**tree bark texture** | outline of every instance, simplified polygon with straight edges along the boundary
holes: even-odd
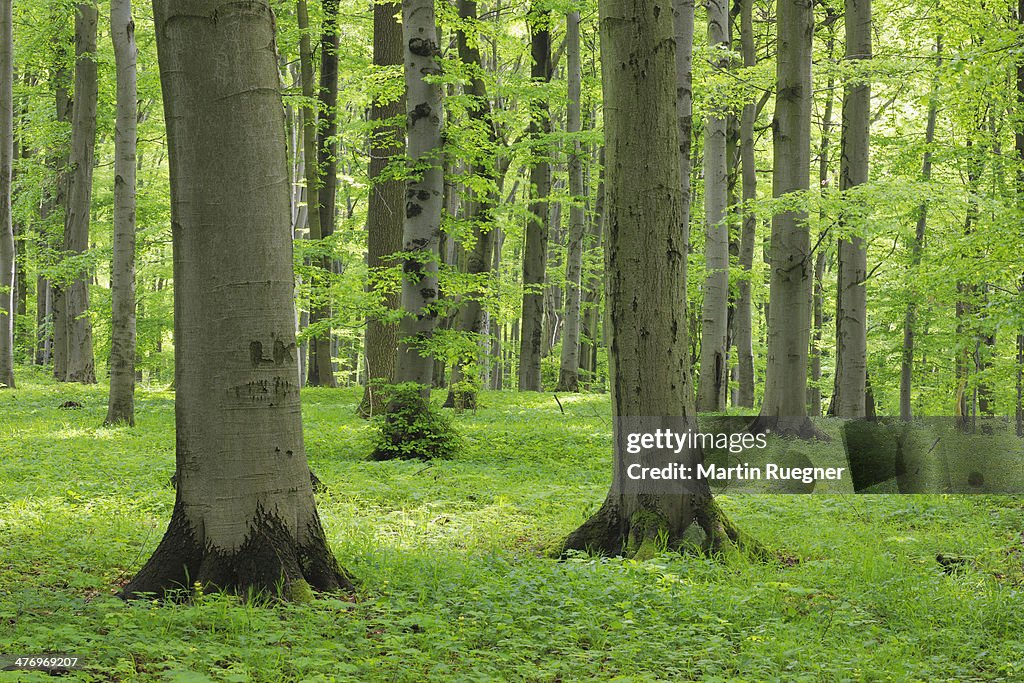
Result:
[[[867,258],[866,240],[863,236],[866,218],[861,202],[846,197],[845,205],[851,208],[843,217],[851,234],[838,240],[837,330],[836,415],[841,418],[863,418],[866,412],[867,348],[867,303],[866,294]],[[845,85],[842,118],[840,173],[840,188],[844,193],[867,182],[869,168],[870,86],[867,75],[861,74],[848,79]],[[845,0],[846,60],[851,64],[871,59],[871,0]]]
[[[676,62],[673,22],[665,20],[675,9],[669,0],[636,3],[631,0],[600,0],[600,16],[607,164],[606,187],[607,227],[606,271],[610,334],[609,357],[615,425],[615,481],[625,478],[625,453],[619,418],[646,416],[674,416],[695,427],[695,411],[687,329],[686,276],[688,246],[681,225],[685,198],[680,179]],[[671,549],[683,546],[685,532],[696,523],[704,532],[704,546],[712,551],[731,541],[742,542],[738,531],[721,515],[707,489],[698,494],[626,493],[614,483],[601,509],[567,538],[564,548],[644,557],[654,552],[660,536]],[[698,448],[681,452],[679,462],[696,463],[703,457]],[[692,5],[679,10],[692,13]]]
[[[569,216],[568,245],[566,267],[566,294],[559,377],[557,390],[574,392],[579,390],[579,346],[581,323],[581,303],[583,243],[587,226],[584,202],[583,150],[578,135],[581,130],[581,107],[582,73],[580,49],[580,12],[568,13],[566,20],[567,29],[566,46],[568,92],[566,132],[571,136],[568,160],[569,189],[571,197]]]
[[[96,136],[96,118],[98,91],[97,64],[95,60],[98,10],[91,0],[76,5],[75,32],[76,56],[71,149],[67,174],[64,238],[63,251],[79,255],[89,249],[89,240],[93,166]],[[89,274],[83,271],[76,274],[71,282],[59,288],[58,318],[55,323],[61,327],[62,352],[65,364],[58,376],[58,380],[85,383],[95,383],[95,376],[88,290]]]
[[[407,153],[413,174],[406,184],[403,230],[404,273],[401,300],[404,314],[400,324],[396,377],[397,382],[414,382],[420,385],[425,396],[429,396],[433,378],[433,359],[425,344],[430,343],[438,317],[436,306],[438,296],[437,283],[441,212],[444,188],[442,148],[443,106],[441,84],[426,81],[423,77],[440,75],[434,7],[432,0],[403,0],[402,10],[408,142]]]
[[[734,323],[734,342],[737,356],[738,384],[736,402],[738,406],[750,408],[754,406],[755,384],[753,342],[753,313],[751,271],[752,271],[756,236],[757,215],[751,210],[745,210],[742,216],[738,264],[743,272],[738,281]],[[757,105],[751,102],[744,105],[741,115],[740,130],[740,146],[742,197],[745,207],[757,199],[757,175],[754,142],[754,127],[757,116]],[[757,61],[753,30],[753,0],[741,0],[741,49],[744,68],[756,67]]]
[[[391,101],[375,101],[371,104],[370,117],[375,124],[370,136],[369,176],[371,184],[367,213],[367,264],[371,271],[384,269],[392,263],[386,258],[401,251],[403,224],[403,182],[382,177],[389,164],[405,152],[404,129],[396,120],[405,112],[405,95]],[[369,416],[380,412],[385,405],[377,382],[393,383],[398,344],[398,325],[370,315],[365,334],[365,363],[367,367],[367,382],[359,413]],[[377,68],[403,64],[402,29],[396,18],[401,6],[396,3],[374,3],[373,63]],[[384,306],[390,310],[397,310],[400,305],[400,293],[384,294]]]
[[[704,412],[722,411],[726,406],[728,381],[728,361],[727,357],[729,292],[729,227],[726,217],[728,198],[727,118],[726,112],[713,110],[708,113],[704,137],[705,273],[701,319],[701,339],[697,402],[697,410]],[[707,34],[714,67],[723,71],[729,69],[730,25],[727,0],[707,0]]]
[[[551,172],[547,136],[550,132],[550,115],[546,99],[538,95],[531,103],[531,121],[529,135],[533,143],[533,159],[530,169],[530,181],[532,189],[531,216],[527,223],[523,261],[523,297],[519,368],[519,391],[541,391],[541,368],[544,309],[544,289],[550,220],[550,207],[548,201],[551,184]],[[542,8],[538,0],[533,0],[528,17],[531,34],[531,77],[536,88],[550,81],[552,74],[550,20],[550,11]]]
[[[811,301],[810,243],[806,210],[795,209],[773,214],[771,233],[770,292],[771,300],[768,315],[768,352],[765,392],[761,424],[786,432],[806,433],[812,427],[807,419],[806,397]],[[781,0],[778,4],[778,50],[776,72],[776,107],[773,123],[773,196],[777,198],[793,192],[807,192],[809,184],[811,106],[812,101],[811,50],[813,35],[813,10],[810,0]]]
[[[135,360],[136,354],[135,267],[135,231],[137,92],[135,28],[130,0],[111,0],[110,9],[111,32],[116,64],[116,94],[113,259],[111,275],[112,320],[110,362],[110,386],[106,424],[124,423],[134,425]]]
[[[317,512],[303,442],[294,329],[292,246],[289,230],[289,189],[284,118],[277,66],[274,16],[266,1],[197,0],[186,5],[174,0],[155,0],[154,16],[169,149],[174,257],[177,496],[169,528],[153,556],[121,593],[127,597],[200,583],[226,590],[282,591],[285,597],[303,599],[312,589],[332,590],[352,585],[331,554]]]
[[[15,247],[12,217],[12,172],[14,148],[13,111],[13,90],[14,68],[12,13],[12,0],[0,0],[0,388],[15,388],[14,365],[15,275]]]

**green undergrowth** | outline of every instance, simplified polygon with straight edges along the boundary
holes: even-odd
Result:
[[[564,537],[598,507],[610,482],[611,428],[607,395],[559,395],[564,414],[550,394],[481,393],[479,409],[453,416],[463,442],[459,453],[447,460],[369,462],[374,426],[354,416],[361,390],[306,390],[302,399],[310,464],[328,489],[318,496],[323,523],[338,560],[361,581],[358,592],[301,604],[261,606],[237,597],[207,594],[188,604],[122,603],[112,593],[156,548],[173,503],[173,393],[141,388],[135,427],[101,428],[106,409],[104,388],[57,385],[25,368],[17,390],[0,392],[0,656],[62,652],[79,656],[85,667],[64,680],[111,681],[593,681],[850,681],[1024,681],[1024,503],[1021,499],[974,496],[720,496],[722,506],[740,527],[787,558],[770,565],[663,554],[645,562],[576,556],[562,563],[547,558]],[[0,673],[0,680],[54,680],[44,673]],[[958,558],[952,566],[936,562],[937,554]],[[83,407],[58,409],[67,400]]]

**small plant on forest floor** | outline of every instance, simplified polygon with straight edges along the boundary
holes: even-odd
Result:
[[[378,419],[379,432],[375,439],[371,460],[412,459],[430,459],[451,457],[458,449],[462,442],[449,417],[434,407],[430,400],[422,395],[420,386],[415,383],[403,383],[390,388],[386,413]]]

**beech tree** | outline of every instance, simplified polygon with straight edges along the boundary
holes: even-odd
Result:
[[[690,367],[685,291],[688,244],[681,224],[686,197],[681,189],[678,128],[677,77],[672,16],[674,8],[670,0],[636,3],[631,0],[603,0],[599,3],[607,165],[606,182],[607,239],[606,264],[610,340],[609,355],[615,451],[613,485],[600,510],[566,538],[564,549],[597,551],[612,555],[645,555],[662,537],[670,548],[680,548],[691,525],[703,530],[702,547],[713,552],[732,542],[755,549],[719,510],[704,479],[698,490],[667,494],[653,487],[631,492],[624,487],[626,472],[623,419],[662,416],[696,428],[696,413]],[[703,460],[700,448],[688,448],[675,456],[678,462],[694,466]],[[679,2],[680,15],[693,9]]]
[[[809,436],[815,430],[807,418],[806,398],[811,306],[811,249],[806,209],[796,205],[777,211],[772,217],[771,240],[771,298],[768,316],[768,352],[764,401],[758,427]],[[813,32],[813,6],[806,0],[778,0],[778,49],[776,67],[776,107],[773,122],[773,196],[780,199],[791,193],[805,192],[809,189],[811,104],[812,100],[811,51]]]
[[[370,133],[368,176],[371,183],[367,213],[367,265],[372,271],[388,266],[387,257],[400,251],[402,244],[403,216],[403,182],[384,176],[387,166],[404,152],[404,130],[393,121],[404,113],[404,96],[387,101],[374,99],[369,114],[374,126]],[[378,413],[384,408],[377,382],[391,383],[394,377],[398,338],[398,324],[371,314],[367,320],[365,339],[366,386],[359,410],[364,416]],[[399,3],[376,2],[373,8],[373,63],[376,68],[402,64],[403,47],[402,30],[396,16],[400,9]],[[400,295],[388,292],[383,295],[384,309],[397,310],[400,305]]]
[[[112,320],[110,362],[110,386],[106,424],[124,423],[134,425],[135,356],[136,352],[135,251],[136,135],[137,125],[136,48],[131,4],[130,0],[111,0],[110,9],[111,33],[115,55],[117,73],[115,139],[113,264],[111,274]]]
[[[11,388],[15,387],[14,368],[15,269],[15,249],[12,216],[12,165],[14,150],[13,109],[13,82],[14,76],[13,53],[12,0],[0,0],[0,388]]]
[[[438,250],[443,192],[442,139],[443,113],[441,85],[428,77],[440,75],[434,7],[432,0],[404,0],[402,7],[407,126],[407,153],[411,166],[405,192],[403,232],[403,276],[401,299],[403,315],[399,328],[399,348],[396,366],[396,382],[413,382],[420,385],[423,398],[429,397],[433,376],[434,360],[428,347],[437,323],[437,296]]]
[[[93,168],[95,153],[98,86],[95,56],[98,16],[98,10],[94,0],[76,4],[75,25],[75,80],[72,113],[72,131],[70,155],[66,172],[65,222],[63,248],[70,255],[81,254],[89,248]],[[54,366],[57,380],[90,383],[96,382],[92,338],[92,327],[89,316],[88,272],[80,268],[71,281],[57,288],[54,303],[55,315]]]
[[[550,206],[548,202],[551,186],[551,169],[548,157],[549,151],[543,138],[550,132],[550,116],[546,99],[536,95],[530,103],[531,121],[529,132],[533,142],[530,172],[531,198],[529,209],[531,216],[527,223],[523,260],[523,297],[519,368],[519,391],[540,391],[544,305],[544,295],[541,291],[545,281],[550,217]],[[536,87],[549,81],[552,76],[550,13],[541,0],[532,0],[528,18],[531,35],[531,79]]]
[[[727,353],[729,286],[729,226],[725,219],[728,202],[727,123],[725,111],[711,110],[705,126],[704,142],[705,270],[701,323],[700,363],[697,399],[697,410],[711,412],[723,410],[726,404],[728,365]],[[729,68],[730,26],[727,0],[710,0],[707,4],[707,33],[709,46],[712,51],[712,62],[716,69],[724,70]]]
[[[241,4],[225,0],[199,0],[184,6],[173,0],[155,0],[154,14],[168,138],[175,275],[176,499],[169,527],[153,556],[122,590],[125,597],[189,586],[194,582],[222,589],[272,591],[281,588],[285,596],[301,600],[310,591],[352,587],[330,552],[317,512],[303,443],[294,330],[293,272],[284,116],[279,86],[273,12],[265,0]]]
[[[867,300],[866,296],[867,258],[866,242],[863,236],[865,216],[862,202],[847,198],[846,218],[852,233],[838,241],[838,268],[836,334],[837,340],[836,395],[833,400],[837,417],[856,418],[864,417],[866,412],[867,348]],[[866,74],[855,72],[846,83],[843,103],[840,170],[840,189],[845,192],[867,182],[869,165],[870,89]],[[871,58],[871,0],[845,0],[846,59],[850,64],[864,63]]]

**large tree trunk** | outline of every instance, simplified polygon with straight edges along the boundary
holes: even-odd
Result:
[[[401,303],[404,314],[400,324],[396,382],[413,382],[419,384],[424,397],[429,397],[433,379],[433,358],[425,345],[429,344],[438,318],[436,307],[441,210],[444,190],[442,150],[443,107],[441,85],[423,78],[440,75],[433,0],[405,0],[402,7],[408,142],[408,158],[416,173],[409,178],[406,186],[403,231],[404,272]]]
[[[726,406],[728,379],[727,350],[728,346],[729,260],[729,226],[726,220],[726,208],[728,203],[727,116],[723,111],[711,111],[708,115],[704,137],[705,274],[701,320],[701,339],[697,402],[697,410],[704,412],[722,411]],[[713,50],[715,67],[719,70],[729,69],[730,26],[727,0],[707,0],[707,30],[709,47]]]
[[[14,147],[13,112],[13,80],[14,76],[13,57],[12,6],[11,0],[0,0],[0,388],[15,388],[14,367],[15,271],[15,249],[12,216],[12,170]]]
[[[402,245],[403,213],[403,182],[382,179],[383,172],[393,160],[405,152],[403,128],[391,122],[404,112],[404,96],[387,102],[375,101],[371,104],[370,117],[375,124],[370,134],[369,176],[371,184],[367,216],[367,264],[372,272],[392,264],[385,258],[400,251]],[[398,342],[398,325],[372,315],[368,318],[365,336],[365,361],[367,368],[367,383],[359,410],[360,414],[368,416],[381,412],[385,404],[378,383],[393,383]],[[373,64],[379,68],[402,64],[402,29],[395,16],[401,9],[398,3],[374,3]],[[398,310],[401,296],[396,292],[383,295],[384,306],[389,310]]]
[[[131,0],[111,0],[110,10],[111,32],[116,64],[116,97],[113,256],[111,277],[112,320],[110,363],[110,386],[106,424],[124,423],[134,426],[135,361],[136,351],[135,273],[135,225],[137,95],[136,80],[136,48]]]
[[[174,257],[177,498],[168,530],[153,556],[122,592],[125,597],[200,584],[227,590],[282,591],[285,597],[302,600],[312,589],[331,590],[352,586],[329,550],[316,508],[303,442],[294,332],[293,277],[284,117],[278,78],[273,12],[264,0],[241,4],[227,0],[201,0],[184,6],[173,0],[155,0],[154,16],[169,149]]]
[[[544,291],[550,211],[548,200],[551,182],[551,173],[548,146],[539,141],[549,133],[551,124],[546,98],[535,96],[531,104],[531,121],[529,133],[533,143],[534,159],[530,168],[530,181],[532,189],[530,209],[531,216],[527,223],[523,261],[523,297],[519,368],[519,391],[541,391],[541,368],[544,307]],[[549,81],[552,75],[550,21],[550,11],[542,9],[535,0],[529,11],[532,62],[531,77],[536,86]]]
[[[847,195],[844,199],[845,210],[843,218],[853,234],[838,241],[838,274],[836,327],[837,347],[835,412],[839,418],[862,418],[866,415],[867,347],[867,306],[866,295],[867,257],[866,242],[863,236],[866,218],[863,201],[850,199]],[[840,188],[844,193],[868,181],[869,165],[870,85],[865,74],[847,77],[843,103],[840,172]],[[871,0],[845,0],[846,60],[853,65],[859,60],[871,60]]]
[[[302,111],[308,238],[318,243],[325,236],[321,225],[320,170],[318,161],[317,136],[318,123],[316,90],[307,5],[306,0],[297,0],[297,15],[300,34],[300,67],[302,92],[307,105]],[[309,338],[308,365],[308,384],[315,386],[337,387],[332,364],[330,332],[328,328]],[[318,258],[320,273],[314,273],[311,288],[309,324],[323,326],[330,317],[329,306],[326,300],[328,289],[324,282],[329,280],[330,260],[326,258]]]
[[[566,294],[559,377],[557,390],[574,392],[579,390],[579,346],[581,318],[582,258],[586,225],[582,144],[578,138],[581,127],[581,107],[582,73],[580,50],[580,12],[567,13],[566,21],[567,29],[566,43],[568,94],[566,131],[571,136],[575,136],[570,140],[571,148],[568,158],[568,170],[571,201],[569,217],[568,246],[566,268]]]
[[[815,431],[807,416],[807,381],[811,298],[810,279],[811,275],[810,244],[806,210],[793,209],[773,215],[771,234],[771,303],[768,313],[768,353],[764,402],[757,428],[811,436]],[[778,50],[776,70],[776,108],[773,123],[773,196],[778,198],[792,192],[806,192],[809,184],[811,105],[812,101],[811,50],[813,35],[813,8],[807,0],[780,0],[778,4]]]
[[[96,117],[98,90],[97,65],[95,60],[98,11],[94,1],[77,4],[75,24],[76,55],[71,150],[68,169],[63,250],[77,255],[88,250],[90,222],[92,179],[96,133]],[[95,383],[91,322],[89,318],[88,273],[80,271],[69,284],[58,291],[58,317],[56,324],[61,327],[61,349],[65,364],[58,375],[58,380],[85,383]]]
[[[903,346],[901,358],[900,391],[900,420],[909,421],[913,418],[912,399],[913,369],[918,302],[916,292],[912,292],[906,308],[903,325]],[[937,119],[937,105],[938,71],[942,65],[942,39],[940,35],[936,39],[936,75],[933,81],[929,103],[921,177],[925,183],[931,181],[932,167],[932,153],[931,146],[934,142]],[[925,201],[919,207],[914,239],[911,245],[911,272],[913,273],[921,263],[928,218],[928,205]],[[1020,153],[1024,159],[1024,132],[1019,137]],[[1018,75],[1020,87],[1024,87],[1024,66]]]
[[[754,369],[752,303],[752,283],[750,277],[752,269],[756,236],[757,215],[749,208],[743,212],[740,235],[739,264],[744,273],[737,284],[734,325],[734,340],[737,356],[738,384],[736,404],[742,407],[753,407],[755,388]],[[757,175],[754,142],[754,127],[757,116],[757,105],[752,102],[745,104],[741,114],[740,133],[741,178],[744,207],[748,207],[757,197]],[[754,0],[741,0],[741,48],[744,68],[756,67],[757,61],[754,39],[752,9]]]
[[[568,537],[563,548],[642,556],[655,552],[661,538],[673,550],[687,544],[686,538],[698,538],[705,549],[714,551],[731,542],[744,542],[737,529],[726,520],[713,501],[705,479],[697,490],[673,492],[626,487],[625,422],[655,415],[692,428],[696,426],[686,322],[686,274],[688,245],[681,224],[685,199],[680,178],[676,65],[673,47],[672,22],[664,20],[674,10],[669,0],[635,3],[631,0],[600,0],[600,15],[607,159],[606,194],[608,226],[606,260],[611,342],[609,347],[615,439],[615,469],[612,487],[601,509]],[[674,458],[691,466],[701,461],[701,450],[689,448]],[[691,6],[677,6],[680,16],[693,10]],[[684,537],[693,525],[703,531]],[[679,37],[684,41],[693,39],[685,31]]]

